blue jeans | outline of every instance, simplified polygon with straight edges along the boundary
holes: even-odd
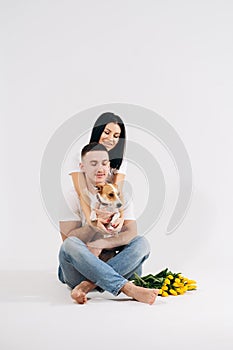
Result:
[[[76,237],[68,237],[62,244],[59,254],[59,264],[58,275],[59,279],[62,283],[66,283],[69,287],[73,288],[84,280],[92,281],[95,285],[115,295],[118,295],[122,287],[127,283],[130,278],[133,278],[134,272],[135,272],[141,275],[142,271],[142,264],[148,257],[150,252],[149,242],[142,236],[136,236],[129,244],[122,246],[118,254],[105,262],[95,256],[89,251],[85,243]]]

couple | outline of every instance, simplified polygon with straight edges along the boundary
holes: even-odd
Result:
[[[109,180],[109,172],[112,177],[112,181],[119,184],[124,178],[124,174],[120,174],[125,137],[125,131],[123,123],[119,117],[109,113],[104,113],[97,121],[93,129],[92,135],[96,133],[96,127],[100,137],[93,141],[82,149],[80,168],[71,172],[74,185],[76,191],[70,192],[69,204],[74,214],[74,220],[60,220],[60,228],[63,240],[59,255],[59,269],[58,273],[60,281],[67,284],[72,290],[70,295],[77,303],[82,304],[87,303],[87,293],[94,289],[101,291],[105,290],[116,296],[121,292],[138,301],[146,303],[153,304],[159,291],[155,289],[148,289],[136,286],[130,281],[134,276],[135,272],[141,275],[143,262],[149,257],[149,244],[145,238],[137,235],[136,222],[132,212],[131,204],[125,202],[124,207],[120,212],[120,216],[115,223],[110,237],[105,226],[109,219],[110,212],[97,212],[97,219],[94,223],[90,221],[90,207],[86,196],[95,196],[97,192],[96,185],[102,185]],[[115,156],[109,160],[110,153]],[[104,237],[107,232],[109,237]],[[116,150],[118,144],[118,155]]]

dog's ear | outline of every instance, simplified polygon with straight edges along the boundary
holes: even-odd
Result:
[[[95,188],[99,193],[101,193],[103,188],[103,186],[101,185],[96,185]]]

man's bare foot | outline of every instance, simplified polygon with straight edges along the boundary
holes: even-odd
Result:
[[[95,284],[89,281],[83,281],[73,289],[71,293],[71,296],[77,303],[82,304],[86,303],[87,301],[87,293],[94,289],[96,287]]]
[[[159,289],[150,289],[137,286],[130,282],[127,282],[123,287],[121,290],[123,293],[130,297],[131,297],[136,300],[141,302],[150,304],[150,305],[154,303],[157,296],[159,292]]]

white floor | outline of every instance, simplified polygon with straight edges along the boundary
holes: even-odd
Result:
[[[89,302],[85,305],[79,305],[73,302],[70,296],[69,289],[58,281],[54,272],[40,271],[2,271],[0,275],[1,283],[1,342],[0,350],[27,349],[37,350],[77,348],[92,349],[116,349],[129,347],[139,349],[217,349],[232,349],[231,314],[227,308],[229,296],[224,297],[222,288],[217,290],[205,279],[199,278],[199,289],[181,296],[164,298],[158,297],[156,303],[151,306],[131,300],[122,294],[115,298],[107,292],[101,294],[97,292],[89,293]]]

